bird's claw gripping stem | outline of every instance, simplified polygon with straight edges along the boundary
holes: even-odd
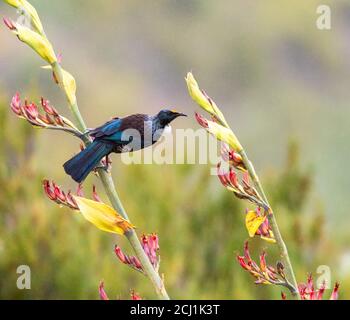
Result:
[[[100,165],[95,167],[94,170],[102,169],[106,171],[108,173],[110,172],[111,166],[111,162],[108,155],[105,158],[105,160],[102,160]]]
[[[81,131],[78,136],[81,140],[85,141],[86,139],[90,139],[89,132],[90,134],[90,130],[87,130],[81,133]]]

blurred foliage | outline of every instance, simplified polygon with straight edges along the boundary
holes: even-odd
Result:
[[[347,146],[350,136],[349,117],[350,55],[350,5],[348,0],[249,1],[241,0],[233,1],[169,0],[149,2],[141,5],[139,1],[32,0],[42,18],[46,31],[58,52],[63,53],[63,64],[77,79],[79,106],[90,127],[99,125],[111,117],[137,112],[154,113],[164,106],[174,106],[181,111],[191,113],[192,107],[183,79],[187,71],[192,70],[202,85],[214,98],[239,136],[256,166],[272,203],[295,266],[298,280],[305,281],[307,272],[316,273],[317,266],[325,264],[331,268],[332,282],[339,280],[341,284],[340,298],[349,298],[350,281],[349,220],[348,216],[350,179],[348,169],[350,150]],[[44,197],[41,186],[42,178],[52,178],[64,188],[76,188],[60,167],[78,148],[77,140],[59,133],[37,131],[10,115],[8,104],[14,91],[31,90],[30,99],[37,99],[42,95],[51,100],[60,112],[69,117],[63,97],[39,66],[43,64],[3,26],[0,30],[0,188],[0,298],[81,298],[97,298],[97,283],[103,278],[109,296],[127,298],[132,287],[145,298],[155,298],[153,288],[142,276],[130,270],[114,257],[113,248],[116,241],[126,250],[128,246],[124,239],[101,232],[67,209],[59,208]],[[175,298],[279,298],[279,290],[272,287],[255,286],[248,274],[241,270],[235,260],[235,254],[242,252],[247,233],[244,226],[244,205],[223,188],[216,177],[209,175],[209,166],[173,165],[162,166],[144,165],[126,166],[121,164],[118,156],[113,156],[114,177],[126,208],[139,233],[158,231],[161,245],[161,269],[165,274],[168,291]],[[315,27],[316,7],[320,4],[330,4],[332,11],[332,31],[320,31]],[[26,263],[32,268],[32,289],[20,291],[16,287],[16,267]],[[257,257],[259,249],[268,248],[268,262],[277,259],[273,245],[253,240],[251,250]],[[14,10],[0,3],[1,15],[14,17]],[[195,127],[194,121],[190,118],[174,126]],[[97,178],[90,177],[85,188],[87,194]],[[285,142],[293,138],[288,147]]]
[[[1,114],[0,137],[1,141],[0,202],[0,275],[0,298],[36,299],[40,298],[57,299],[98,298],[97,289],[99,280],[104,279],[107,292],[112,297],[128,298],[129,290],[134,287],[144,298],[155,298],[153,289],[143,276],[121,264],[114,255],[113,246],[117,242],[125,248],[127,244],[122,237],[114,237],[97,229],[88,223],[78,214],[66,208],[60,208],[45,197],[41,187],[42,170],[33,168],[33,157],[37,144],[38,133],[24,122],[14,118],[3,103],[0,109]],[[235,255],[243,250],[243,243],[247,238],[244,222],[244,204],[236,199],[220,185],[216,177],[209,176],[209,166],[172,165],[167,166],[145,165],[126,166],[115,163],[116,180],[132,220],[138,227],[139,233],[155,231],[159,233],[161,250],[161,269],[164,273],[168,290],[173,298],[226,299],[279,298],[280,289],[269,286],[255,286],[251,277],[240,268],[235,260]],[[264,176],[282,231],[286,238],[299,279],[304,280],[308,271],[314,271],[319,264],[333,262],[337,254],[324,231],[324,213],[315,206],[314,210],[304,209],[312,184],[312,176],[302,168],[298,159],[298,147],[293,143],[289,146],[286,164],[282,172],[274,171]],[[16,268],[22,264],[30,265],[32,274],[32,290],[18,290],[16,286]],[[274,245],[253,239],[251,252],[256,254],[264,248],[268,250],[268,260],[272,263],[277,259]],[[90,177],[84,189],[88,196],[91,182],[97,182],[96,177]],[[51,161],[47,158],[41,161]]]

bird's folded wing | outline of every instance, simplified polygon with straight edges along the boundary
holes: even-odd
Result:
[[[123,125],[123,119],[114,119],[109,121],[103,125],[94,129],[89,132],[90,136],[96,140],[103,141],[114,144],[115,146],[119,145],[123,145],[127,144],[131,142],[133,138],[132,136],[126,134],[125,129],[125,122]]]
[[[145,145],[144,140],[144,127],[147,127],[151,132],[152,128],[152,122],[147,115],[141,114],[135,114],[124,118],[116,118],[109,121],[103,125],[89,131],[90,136],[97,140],[124,146],[129,143],[133,141],[133,145],[130,148],[134,150],[140,149]],[[152,141],[152,133],[148,140]],[[153,143],[145,143],[148,145]]]
[[[96,128],[89,131],[90,136],[94,138],[101,138],[113,135],[119,131],[121,126],[122,120],[118,118],[116,118],[107,122],[101,126]]]

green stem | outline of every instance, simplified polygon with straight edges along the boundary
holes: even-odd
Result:
[[[164,284],[158,273],[153,267],[148,257],[142,247],[139,238],[134,230],[125,233],[125,235],[129,241],[142,265],[145,273],[153,284],[159,297],[166,300],[170,299],[165,289]],[[79,110],[77,102],[71,103],[64,84],[63,73],[62,68],[57,61],[51,64],[52,70],[56,81],[65,94],[68,101],[69,107],[74,117],[77,127],[82,133],[86,132],[87,128]],[[99,176],[104,186],[107,195],[114,209],[119,213],[127,220],[129,220],[128,216],[117,193],[111,174],[102,169],[98,169]],[[86,145],[91,143],[89,137],[83,136],[83,140]],[[30,18],[30,14],[23,8],[22,9]],[[46,37],[45,33],[43,30],[41,33],[43,37]]]
[[[300,300],[300,295],[298,289],[298,285],[296,279],[290,259],[287,248],[281,234],[274,214],[269,203],[263,188],[261,184],[258,176],[256,173],[253,165],[249,159],[244,149],[239,152],[242,157],[243,162],[248,171],[249,174],[254,183],[264,202],[267,204],[270,209],[268,214],[268,218],[277,244],[279,249],[281,258],[283,259],[287,277],[292,285],[294,290],[291,290],[293,296]]]
[[[137,257],[141,263],[145,273],[155,287],[156,292],[160,299],[168,300],[170,299],[165,289],[163,281],[152,265],[148,257],[144,251],[136,232],[132,229],[124,234],[133,248]],[[127,220],[130,220],[123,206],[115,187],[111,174],[106,172],[104,169],[100,168],[98,172],[106,193],[114,209]],[[81,132],[86,132],[87,128],[79,110],[77,103],[69,104],[70,109],[75,119],[76,125]],[[63,78],[61,66],[57,63],[53,63],[52,68],[58,83],[67,96],[66,90],[63,85]],[[87,144],[91,143],[88,137],[84,137],[84,142]]]
[[[167,293],[162,280],[159,275],[155,270],[149,259],[145,253],[142,247],[138,237],[134,229],[132,229],[124,234],[129,241],[141,263],[146,274],[153,284],[159,297],[162,299],[168,300],[170,299]],[[129,220],[128,216],[121,202],[113,182],[111,175],[101,168],[102,169],[98,169],[98,173],[113,207],[127,220]]]

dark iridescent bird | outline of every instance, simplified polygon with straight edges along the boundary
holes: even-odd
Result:
[[[118,153],[134,151],[139,150],[152,145],[158,140],[166,127],[177,117],[187,115],[171,110],[161,110],[159,113],[153,116],[145,114],[135,114],[122,118],[114,118],[103,125],[88,131],[89,135],[93,138],[93,142],[78,154],[69,160],[63,165],[65,172],[71,176],[76,182],[81,183],[94,168],[98,166],[101,160],[106,156],[113,152]]]

